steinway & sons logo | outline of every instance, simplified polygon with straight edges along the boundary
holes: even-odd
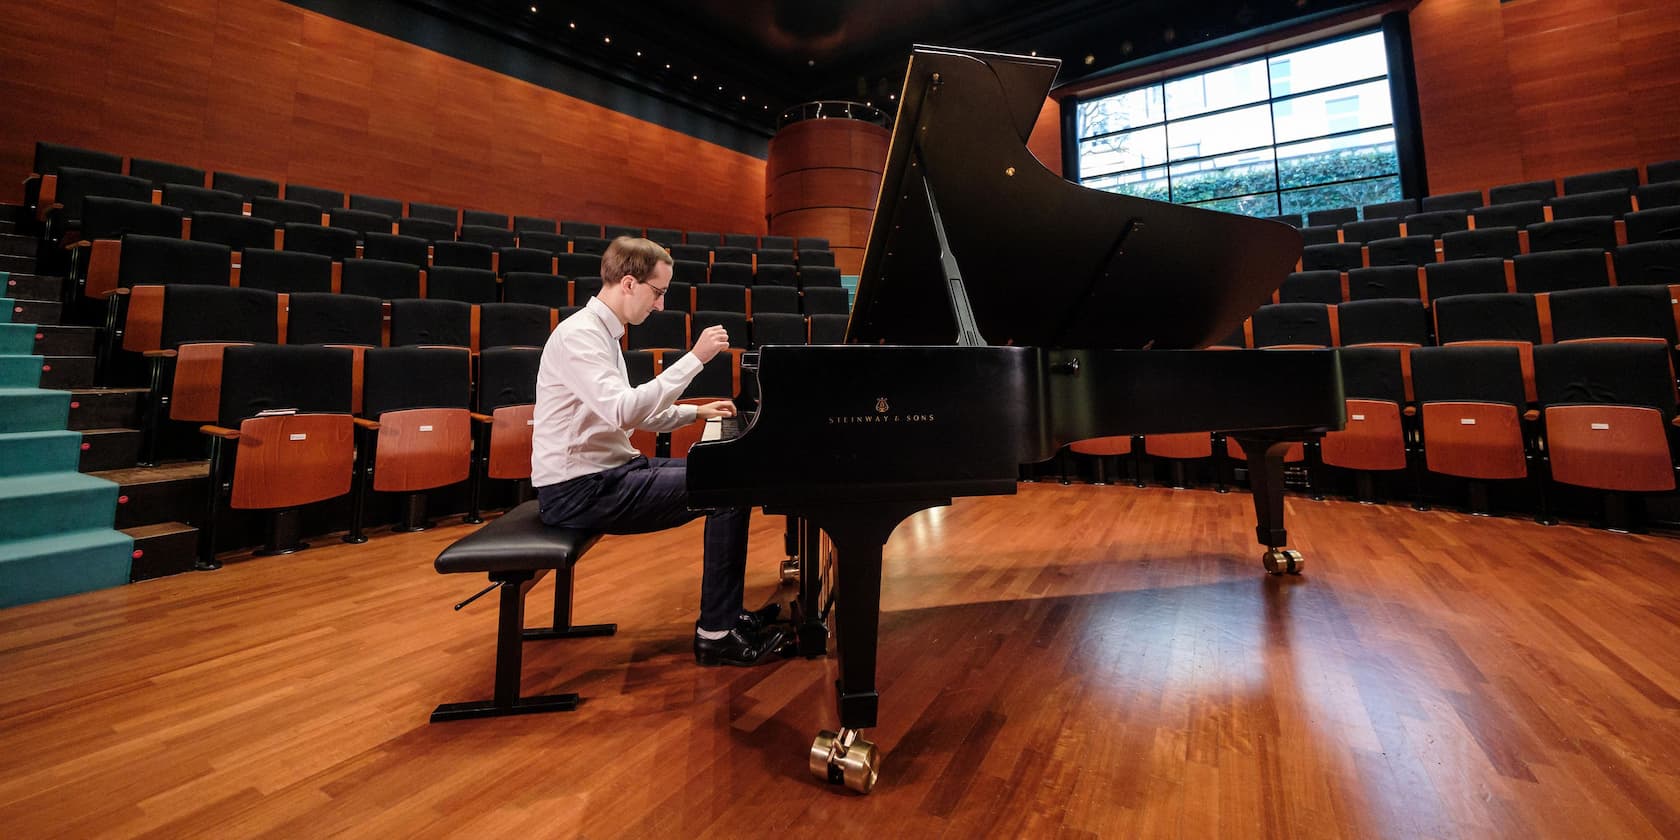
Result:
[[[828,424],[887,424],[910,423],[928,423],[935,422],[935,417],[932,413],[922,414],[915,413],[907,414],[892,413],[888,398],[884,396],[877,398],[874,404],[873,414],[843,415],[829,416]]]

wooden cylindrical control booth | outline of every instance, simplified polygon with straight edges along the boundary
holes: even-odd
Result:
[[[843,274],[856,274],[860,271],[890,138],[886,115],[879,109],[857,102],[810,102],[783,112],[782,126],[770,142],[766,184],[766,203],[770,233],[777,235],[827,238]]]

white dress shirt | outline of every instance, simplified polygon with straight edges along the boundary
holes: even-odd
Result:
[[[640,453],[630,442],[630,432],[637,429],[659,432],[680,428],[697,418],[696,406],[673,404],[704,365],[687,353],[649,382],[631,388],[619,341],[625,329],[612,310],[597,297],[591,297],[583,309],[564,320],[552,333],[543,350],[538,373],[533,427],[532,486],[541,487],[626,464]]]

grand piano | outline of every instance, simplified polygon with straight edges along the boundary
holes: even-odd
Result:
[[[861,733],[878,722],[876,662],[883,546],[904,518],[958,496],[1014,494],[1020,465],[1045,461],[1066,443],[1101,436],[1207,431],[1227,433],[1246,451],[1264,569],[1275,574],[1300,573],[1304,559],[1288,545],[1283,519],[1283,456],[1290,445],[1343,427],[1345,407],[1335,350],[1203,351],[1231,332],[1279,286],[1302,252],[1300,233],[1284,224],[1086,189],[1047,171],[1024,145],[1060,64],[1051,59],[918,46],[911,56],[845,345],[763,347],[743,365],[759,396],[732,436],[695,445],[688,454],[688,487],[694,507],[753,506],[788,516],[799,583],[794,608],[799,653],[821,656],[833,631],[839,730],[818,733],[808,763],[816,776],[866,794],[878,779],[880,752]]]

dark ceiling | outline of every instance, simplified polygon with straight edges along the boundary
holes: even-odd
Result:
[[[1058,85],[1107,73],[1142,62],[1361,7],[1380,5],[1374,0],[758,0],[645,0],[639,3],[562,2],[558,0],[408,0],[419,5],[623,83],[687,103],[711,115],[769,134],[783,108],[816,99],[849,99],[887,104],[898,88],[912,43],[1050,55],[1064,61]]]

